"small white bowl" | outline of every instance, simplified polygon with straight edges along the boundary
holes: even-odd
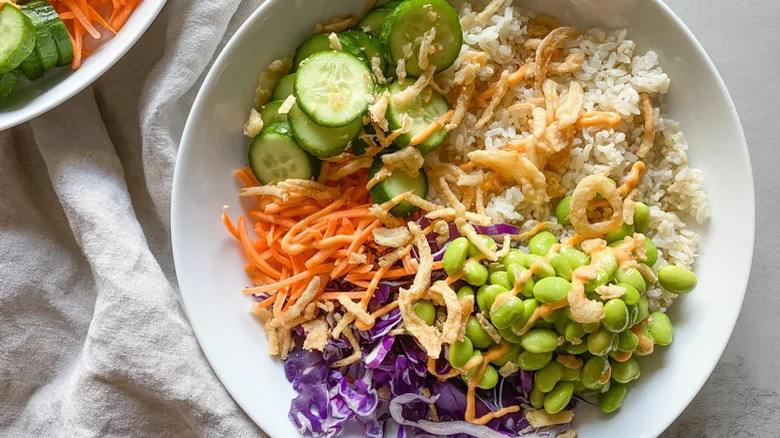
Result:
[[[754,197],[752,173],[743,132],[732,101],[712,62],[684,24],[659,0],[525,0],[522,5],[538,12],[551,14],[576,27],[629,28],[629,37],[638,43],[637,54],[652,48],[658,51],[663,68],[673,81],[663,109],[679,121],[690,146],[689,156],[692,165],[702,170],[712,210],[712,221],[696,230],[701,233],[700,255],[695,268],[700,282],[695,292],[680,298],[669,312],[677,330],[674,343],[643,361],[642,377],[631,385],[624,407],[611,416],[580,403],[575,420],[581,438],[656,437],[683,411],[710,375],[728,341],[741,307],[750,271],[754,237]],[[333,15],[360,11],[364,1],[300,0],[267,0],[242,26],[216,60],[194,104],[185,129],[175,172],[172,202],[172,239],[177,273],[186,312],[208,360],[228,391],[254,421],[274,438],[299,435],[286,416],[294,393],[284,376],[281,362],[268,356],[262,327],[247,314],[249,300],[238,291],[250,282],[243,271],[244,255],[220,223],[221,206],[229,203],[232,218],[242,213],[232,170],[246,165],[248,140],[242,134],[242,126],[253,103],[256,77],[271,60],[291,54],[296,46],[312,33],[313,26]]]
[[[92,54],[84,60],[80,68],[74,71],[68,67],[58,67],[48,71],[40,80],[28,81],[22,76],[11,94],[0,102],[0,131],[11,128],[34,118],[50,110],[71,98],[98,79],[111,67],[133,46],[154,20],[167,0],[142,0],[120,31],[115,35],[100,43]]]

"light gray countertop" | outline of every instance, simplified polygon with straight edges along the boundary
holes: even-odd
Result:
[[[780,227],[776,221],[780,214],[780,120],[780,27],[780,2],[772,0],[665,0],[693,32],[713,60],[724,80],[737,107],[745,132],[752,162],[756,189],[757,229],[752,271],[746,298],[734,332],[721,360],[710,378],[693,402],[662,437],[775,437],[780,433],[780,367],[776,362],[780,348],[780,336],[776,336],[778,324],[776,319],[780,305],[776,284],[780,284],[780,263],[776,256],[776,239],[780,233]],[[739,238],[739,231],[735,229],[735,238]]]

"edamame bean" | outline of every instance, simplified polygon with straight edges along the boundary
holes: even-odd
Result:
[[[591,334],[595,332],[601,328],[601,326],[600,322],[594,322],[590,323],[587,323],[583,324],[583,329],[586,333]]]
[[[456,295],[459,300],[462,299],[467,296],[472,296],[474,298],[475,294],[474,289],[469,286],[462,286],[458,291]]]
[[[568,281],[571,281],[573,273],[573,269],[570,263],[566,257],[561,254],[556,254],[550,257],[550,264],[554,269],[557,276],[562,278]]]
[[[495,240],[491,237],[483,235],[478,235],[478,238],[483,241],[485,245],[489,250],[495,251],[497,247]],[[475,257],[480,255],[483,253],[471,242],[468,248],[468,257]]]
[[[635,358],[631,357],[629,359],[623,362],[614,361],[610,361],[612,370],[611,377],[614,381],[625,384],[630,382],[639,378],[641,373],[638,361]]]
[[[590,263],[590,257],[584,252],[572,247],[564,247],[559,253],[568,260],[570,265],[573,270],[581,266],[586,265]]]
[[[511,263],[507,268],[508,279],[513,288],[514,284],[522,277],[523,273],[528,269],[521,265],[516,263]],[[523,285],[522,289],[520,291],[522,295],[528,298],[533,297],[533,288],[535,284],[533,277],[530,277]]]
[[[587,344],[584,340],[578,344],[567,343],[565,346],[565,350],[568,354],[575,355],[579,355],[585,353],[587,350]]]
[[[609,276],[605,270],[601,269],[597,269],[595,277],[585,282],[584,287],[586,292],[590,293],[595,292],[598,287],[607,284],[609,281]]]
[[[653,312],[649,317],[649,331],[652,337],[658,345],[665,346],[672,344],[674,332],[672,324],[668,317],[665,313],[657,312]]]
[[[465,334],[471,341],[473,346],[480,349],[484,349],[493,345],[493,341],[485,330],[480,324],[476,317],[471,316],[467,324]]]
[[[490,316],[491,323],[497,328],[508,328],[517,318],[522,318],[525,310],[524,304],[522,300],[510,294],[506,294],[509,296],[502,296],[503,299],[495,309],[491,307]],[[499,300],[499,299],[495,300],[496,304]]]
[[[598,404],[602,412],[611,413],[620,408],[623,404],[627,390],[625,384],[615,383],[610,388],[608,391],[600,395]]]
[[[559,201],[555,208],[555,216],[559,224],[564,225],[571,225],[569,216],[570,210],[570,205],[572,200],[572,196],[566,196]]]
[[[501,329],[497,329],[502,338],[508,342],[514,344],[519,344],[522,338],[514,332],[511,327],[509,328]]]
[[[620,228],[612,232],[604,234],[604,239],[609,243],[618,241],[622,241],[627,236],[633,235],[635,231],[635,228],[633,224],[623,224]]]
[[[512,249],[502,258],[501,262],[507,269],[510,264],[518,264],[524,267],[526,259],[528,254],[517,249]]]
[[[616,276],[616,280],[620,283],[629,285],[636,289],[640,294],[644,293],[646,289],[646,284],[641,274],[637,269],[632,267],[626,268],[621,268],[617,270]]]
[[[530,269],[535,263],[539,263],[534,275],[539,278],[551,277],[555,276],[555,271],[550,262],[543,257],[534,254],[530,254],[526,257],[524,266]]]
[[[523,351],[518,355],[517,362],[520,369],[527,371],[536,371],[541,369],[551,361],[553,356],[552,352],[542,353],[532,353],[528,351]]]
[[[661,286],[666,290],[672,293],[679,294],[685,294],[690,292],[697,286],[697,276],[691,271],[682,267],[672,265],[668,265],[661,268],[658,272],[658,280]]]
[[[569,282],[562,278],[558,277],[545,277],[536,282],[533,292],[536,299],[543,303],[551,303],[563,300],[567,295],[572,286]]]
[[[616,298],[607,301],[604,305],[604,316],[601,322],[604,328],[613,333],[618,333],[624,331],[627,327],[629,323],[629,314],[626,304],[623,300]]]
[[[646,296],[642,296],[636,306],[638,310],[637,314],[636,319],[633,325],[643,320],[649,316],[649,302]]]
[[[627,330],[619,334],[618,350],[622,352],[631,352],[635,350],[639,344],[639,340],[637,335],[630,330]]]
[[[508,290],[502,286],[498,285],[487,285],[483,288],[480,288],[477,293],[477,303],[480,309],[485,315],[489,315],[492,306],[497,296],[502,293]]]
[[[485,284],[488,278],[488,271],[486,267],[479,262],[473,259],[467,261],[463,267],[465,273],[464,278],[466,282],[473,286],[480,286]]]
[[[625,304],[631,306],[636,305],[639,301],[641,296],[637,289],[630,285],[626,283],[618,283],[617,286],[625,288],[625,293],[620,298]]]
[[[611,350],[613,339],[616,335],[604,328],[601,328],[588,336],[587,341],[588,351],[595,356],[600,356],[598,357],[606,356]]]
[[[474,352],[473,346],[471,340],[466,337],[461,341],[457,341],[449,346],[448,358],[451,365],[456,368],[460,368],[470,360]]]
[[[638,312],[638,305],[634,304],[636,305],[628,305],[629,319],[629,323],[628,327],[633,327],[638,321],[637,322]]]
[[[646,258],[640,262],[650,267],[654,266],[657,261],[658,257],[658,251],[656,246],[652,240],[648,237],[645,237],[644,241],[645,243],[645,255]]]
[[[576,381],[580,379],[581,371],[582,367],[580,367],[575,369],[564,367],[562,369],[562,374],[560,380],[563,381],[568,381],[572,382]]]
[[[459,237],[450,242],[446,249],[442,259],[442,265],[445,271],[449,275],[453,275],[462,269],[466,260],[470,243],[465,237]]]
[[[557,238],[551,232],[547,231],[543,231],[538,233],[531,238],[529,242],[529,249],[531,253],[540,256],[546,256],[549,252],[551,248],[554,244],[558,243]]]
[[[534,353],[546,353],[555,351],[558,345],[558,335],[554,331],[546,329],[533,329],[521,336],[521,346],[527,351]]]
[[[560,382],[544,397],[544,408],[547,413],[552,414],[558,413],[568,405],[573,395],[574,389],[574,384],[570,382]]]
[[[428,300],[422,300],[415,303],[413,309],[416,315],[421,319],[428,325],[431,326],[434,324],[436,316],[436,310],[432,302]]]
[[[508,346],[508,350],[500,357],[491,362],[500,368],[509,362],[516,362],[519,353],[521,348],[519,344],[511,344],[511,342]]]
[[[531,405],[536,409],[539,409],[543,407],[543,403],[545,395],[536,385],[533,385],[529,397]]]
[[[641,202],[636,202],[634,208],[634,212],[633,219],[636,231],[645,234],[649,230],[650,216],[650,211],[649,207],[645,204]]]
[[[609,390],[611,386],[612,380],[608,380],[601,388],[599,391],[601,394],[605,393]]]
[[[474,350],[472,355],[469,359],[475,358],[479,358],[476,365],[467,372],[461,376],[467,382],[477,373],[484,359],[480,350]]]
[[[504,266],[500,263],[496,262],[492,262],[488,264],[488,270],[489,276],[493,275],[493,273],[505,270]]]
[[[567,318],[563,309],[559,309],[553,313],[557,317],[553,322],[554,327],[556,331],[559,335],[565,335],[566,328],[569,322],[571,321]]]
[[[585,292],[594,292],[598,286],[606,284],[611,281],[616,273],[618,265],[614,253],[610,250],[606,250],[600,257],[598,264],[599,268],[596,271],[596,277],[590,280],[585,283]]]
[[[477,386],[484,390],[488,390],[494,388],[498,382],[498,374],[496,369],[492,366],[488,365],[484,374],[480,380]]]
[[[512,289],[513,285],[509,280],[508,272],[504,271],[497,271],[492,273],[489,277],[489,283],[494,284],[500,285],[508,289]]]
[[[606,381],[608,381],[608,377],[611,372],[611,368],[608,359],[601,357],[592,357],[586,361],[582,368],[581,377],[582,384],[586,389],[598,390],[602,388]]]
[[[564,336],[567,342],[571,342],[577,339],[582,339],[586,334],[583,328],[582,324],[572,321],[568,322],[564,331]]]
[[[551,391],[561,379],[563,371],[563,367],[558,361],[552,361],[534,374],[534,383],[539,389],[541,391],[546,393]]]

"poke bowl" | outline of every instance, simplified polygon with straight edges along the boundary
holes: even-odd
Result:
[[[271,436],[569,436],[594,437],[657,436],[682,412],[708,378],[728,340],[740,310],[750,270],[754,231],[753,181],[744,136],[731,99],[709,58],[678,18],[661,1],[486,1],[402,0],[382,4],[267,1],[247,20],[218,57],[194,104],[183,137],[175,171],[172,204],[173,251],[185,309],[207,359],[235,401]]]

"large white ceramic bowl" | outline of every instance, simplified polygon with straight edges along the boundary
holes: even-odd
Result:
[[[732,101],[712,62],[684,24],[659,0],[523,0],[522,5],[560,17],[563,22],[579,27],[628,28],[640,52],[652,47],[659,52],[663,68],[673,81],[664,108],[679,121],[688,138],[690,162],[703,171],[712,211],[712,221],[697,230],[701,233],[700,256],[695,267],[700,282],[695,292],[680,299],[669,312],[677,330],[674,343],[643,362],[642,378],[632,386],[623,409],[610,417],[586,406],[578,408],[576,422],[580,438],[656,437],[682,412],[706,381],[726,345],[741,308],[750,269],[754,235],[754,196],[751,169],[743,132]],[[360,11],[364,0],[267,0],[242,26],[217,59],[194,104],[182,139],[175,173],[172,204],[172,238],[177,274],[187,314],[210,364],[233,397],[256,423],[274,437],[298,436],[286,415],[294,393],[284,376],[281,362],[268,357],[262,327],[247,314],[248,301],[238,290],[249,283],[242,269],[245,261],[235,242],[224,230],[219,217],[223,204],[229,204],[234,217],[242,211],[232,170],[245,165],[248,140],[242,134],[242,125],[253,102],[256,76],[273,59],[287,55],[312,32],[314,24],[337,14]]]
[[[100,43],[91,55],[84,60],[80,68],[74,71],[68,67],[58,67],[49,71],[40,80],[28,81],[21,76],[13,92],[0,103],[0,131],[16,126],[40,115],[66,101],[94,82],[119,60],[135,43],[152,23],[167,0],[142,0],[136,9],[116,36],[105,35],[107,41]]]

